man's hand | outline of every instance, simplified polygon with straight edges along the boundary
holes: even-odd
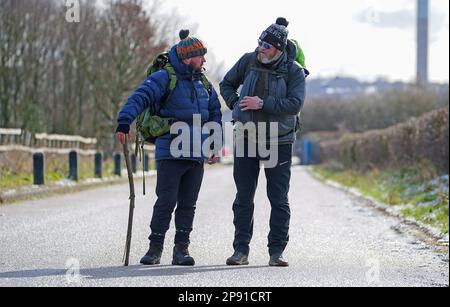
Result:
[[[129,134],[126,134],[122,132],[117,132],[116,134],[116,138],[119,142],[120,144],[124,145],[126,142],[126,137],[127,135],[129,139]]]
[[[217,163],[218,163],[219,159],[215,154],[212,154],[208,160],[207,162],[209,165],[213,165]]]
[[[260,104],[261,100],[259,97],[251,97],[247,96],[242,99],[240,106],[242,110],[242,111],[255,110],[260,110],[261,108]]]
[[[119,124],[116,130],[116,139],[118,140],[120,144],[124,145],[126,142],[126,137],[127,135],[129,140],[130,125],[126,124]]]

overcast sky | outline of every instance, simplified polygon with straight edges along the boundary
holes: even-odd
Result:
[[[166,10],[176,9],[180,15],[185,17],[186,24],[198,24],[197,33],[191,33],[205,41],[209,49],[213,51],[219,61],[223,61],[229,68],[245,53],[255,49],[257,37],[280,16],[286,17],[289,22],[290,37],[297,39],[306,53],[307,65],[315,77],[340,75],[353,76],[367,80],[383,77],[393,80],[411,81],[415,79],[416,37],[415,23],[416,13],[416,0],[283,0],[163,0],[162,4]],[[430,79],[434,81],[449,82],[449,2],[445,0],[430,0],[431,22],[430,37]]]

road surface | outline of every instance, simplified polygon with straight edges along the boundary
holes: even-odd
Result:
[[[346,193],[318,182],[303,167],[294,167],[290,195],[292,215],[290,241],[284,257],[291,263],[289,268],[268,267],[267,239],[270,207],[265,195],[265,180],[262,174],[256,198],[254,238],[251,245],[250,265],[245,267],[229,267],[225,265],[226,258],[232,254],[233,229],[231,208],[235,193],[231,167],[216,167],[206,172],[199,200],[190,251],[198,264],[193,268],[170,266],[174,233],[173,226],[168,234],[161,266],[153,267],[140,266],[139,261],[148,248],[149,223],[155,198],[154,193],[142,197],[142,184],[138,184],[130,267],[121,267],[126,232],[128,209],[128,185],[106,187],[74,194],[0,207],[0,286],[197,286],[266,287],[293,286],[448,286],[449,280],[448,254],[440,254],[408,233],[398,231],[398,221],[367,207]],[[152,179],[147,182],[147,189],[153,191],[156,182]]]

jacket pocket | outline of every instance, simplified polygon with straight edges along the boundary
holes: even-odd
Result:
[[[278,136],[284,136],[289,134],[293,132],[295,132],[296,124],[296,116],[290,116],[292,115],[287,116],[283,115],[283,116],[270,115],[269,117],[269,121],[273,123],[274,122],[278,123]]]

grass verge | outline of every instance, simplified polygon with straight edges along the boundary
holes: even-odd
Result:
[[[449,176],[437,176],[433,169],[426,164],[413,168],[398,170],[386,170],[372,169],[363,171],[361,170],[348,170],[335,163],[330,163],[314,167],[314,171],[326,180],[330,180],[335,181],[347,187],[352,187],[356,188],[364,195],[371,197],[380,202],[394,206],[401,206],[401,211],[404,216],[409,217],[428,225],[438,228],[443,233],[449,234]]]

